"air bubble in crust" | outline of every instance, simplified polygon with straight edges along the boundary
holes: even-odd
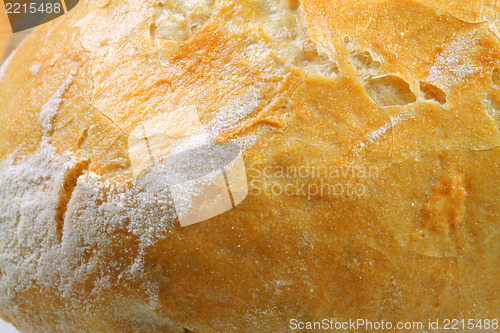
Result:
[[[492,76],[492,80],[495,85],[500,87],[500,68],[495,68],[493,71]]]
[[[416,96],[412,91],[409,84],[400,77],[393,75],[388,75],[371,79],[366,83],[365,88],[368,94],[375,103],[381,107],[398,106],[402,106],[407,105],[416,101]]]
[[[440,104],[445,104],[446,102],[446,94],[444,91],[437,87],[431,84],[424,82],[420,82],[420,90],[423,96],[426,100],[433,100],[439,103]]]

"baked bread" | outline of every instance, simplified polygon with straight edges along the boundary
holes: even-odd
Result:
[[[0,88],[0,315],[23,332],[288,332],[325,319],[340,323],[361,318],[374,322],[423,322],[423,328],[413,327],[407,332],[428,332],[428,321],[451,319],[493,321],[500,318],[500,51],[497,1],[421,0],[252,0],[141,1],[83,0],[71,12],[34,30],[3,67]],[[180,227],[172,200],[160,189],[137,186],[138,180],[181,147],[188,148],[209,142],[235,142],[242,151],[248,178],[248,197],[233,209],[192,226]],[[163,141],[154,139],[155,163],[143,162],[133,140],[150,137],[131,137],[147,124],[156,124],[163,135],[180,131],[178,143],[162,146]],[[370,327],[348,327],[344,332],[371,332]]]

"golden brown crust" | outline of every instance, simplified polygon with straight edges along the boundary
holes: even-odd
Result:
[[[0,158],[4,160],[0,173],[0,221],[4,226],[1,247],[3,259],[0,314],[24,331],[161,332],[281,332],[289,331],[289,320],[316,321],[326,318],[426,322],[438,319],[492,319],[500,317],[499,261],[500,161],[499,26],[495,1],[393,0],[297,1],[199,1],[195,2],[151,1],[83,1],[68,14],[39,28],[17,51],[0,82]],[[242,142],[251,194],[237,208],[192,227],[180,228],[171,215],[171,204],[157,193],[144,193],[135,186],[129,137],[138,126],[186,107],[194,107],[214,140]],[[352,182],[362,185],[363,195],[265,192],[292,184],[320,189],[325,183],[347,187]],[[285,177],[278,171],[309,166],[339,171],[361,165],[374,172],[367,175]],[[63,96],[52,118],[46,106],[60,89]],[[47,204],[35,201],[36,193],[47,195]],[[29,171],[45,180],[33,180]],[[29,68],[40,65],[37,75]]]

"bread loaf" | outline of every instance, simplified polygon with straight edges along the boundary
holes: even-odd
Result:
[[[383,332],[367,326],[334,326],[356,320],[392,323],[394,331],[430,332],[429,323],[439,321],[441,331],[446,319],[490,321],[490,332],[500,317],[500,24],[496,0],[421,0],[142,0],[82,0],[72,11],[35,29],[1,68],[0,87],[0,315],[23,332],[272,332],[319,331],[318,323],[329,323],[326,332]],[[248,196],[234,208],[193,225],[181,227],[173,200],[160,185],[162,176],[151,176],[170,155],[210,143],[234,143],[240,148],[246,171]],[[200,202],[195,186],[182,197],[192,204]],[[397,322],[423,324],[397,330]],[[475,331],[460,326],[458,332]]]

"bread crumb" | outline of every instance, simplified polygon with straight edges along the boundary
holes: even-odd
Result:
[[[32,65],[29,70],[30,70],[31,74],[35,76],[38,74],[41,66],[36,64],[34,65]]]

